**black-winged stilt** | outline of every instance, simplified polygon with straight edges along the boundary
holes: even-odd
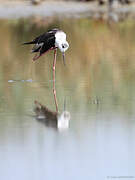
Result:
[[[23,43],[25,45],[31,44],[35,44],[34,47],[33,47],[31,52],[34,53],[35,53],[39,52],[39,56],[35,55],[33,59],[34,61],[36,60],[45,53],[49,51],[50,50],[54,50],[54,51],[56,55],[56,51],[58,47],[59,48],[63,55],[63,60],[65,64],[65,54],[64,54],[67,49],[68,49],[69,45],[67,41],[66,40],[66,35],[63,31],[56,28],[51,30],[50,30],[47,32],[37,37],[33,40],[32,41]]]
[[[63,61],[65,65],[65,52],[69,47],[69,45],[67,41],[66,40],[66,35],[63,31],[56,28],[51,30],[37,37],[33,40],[32,41],[23,43],[24,45],[35,44],[31,52],[34,53],[39,53],[39,55],[35,55],[33,59],[34,61],[36,60],[44,54],[48,52],[50,50],[54,50],[54,54],[53,69],[53,89],[54,97],[56,105],[56,110],[58,109],[57,106],[56,98],[55,83],[55,75],[56,57],[57,50],[59,47],[59,49],[62,53],[63,57]]]

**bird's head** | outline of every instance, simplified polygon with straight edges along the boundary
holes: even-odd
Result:
[[[63,113],[62,111],[62,114],[58,116],[57,128],[60,130],[68,129],[69,128],[70,114],[68,111],[64,111]]]
[[[55,35],[55,39],[56,37],[55,42],[55,46],[59,48],[59,49],[62,53],[63,55],[63,59],[65,65],[65,52],[69,47],[69,45],[67,41],[66,40],[66,34],[62,31],[58,31]]]
[[[59,42],[58,47],[62,53],[63,57],[63,61],[65,65],[65,52],[69,47],[69,45],[67,41],[65,41],[60,43]]]
[[[69,47],[69,45],[67,41],[59,43],[58,47],[62,53],[66,53],[65,52]]]

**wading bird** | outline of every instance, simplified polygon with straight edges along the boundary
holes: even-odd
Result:
[[[54,50],[55,60],[56,58],[56,51],[58,47],[60,51],[61,51],[63,55],[63,60],[65,65],[65,52],[69,47],[69,45],[67,41],[66,40],[66,34],[61,30],[54,28],[56,29],[53,29],[37,37],[33,40],[32,41],[23,43],[23,45],[35,44],[34,47],[33,47],[31,52],[34,53],[38,53],[39,51],[39,55],[35,55],[33,59],[34,61],[38,59],[41,56],[50,50]]]
[[[34,47],[33,47],[31,52],[34,53],[39,53],[38,55],[36,54],[33,59],[34,61],[36,60],[44,54],[51,50],[54,50],[54,54],[53,69],[53,90],[54,96],[56,107],[56,111],[58,110],[57,105],[56,99],[55,82],[55,71],[57,50],[59,47],[59,49],[62,53],[63,57],[63,61],[65,65],[65,52],[69,47],[69,45],[67,41],[66,40],[66,34],[61,30],[55,28],[37,37],[33,40],[32,41],[23,43],[23,45],[35,44],[34,45]]]

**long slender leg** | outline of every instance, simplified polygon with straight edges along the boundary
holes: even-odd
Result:
[[[58,112],[58,105],[56,95],[55,82],[55,73],[56,63],[57,49],[54,49],[54,55],[53,68],[53,91],[55,104],[56,108],[56,112]]]

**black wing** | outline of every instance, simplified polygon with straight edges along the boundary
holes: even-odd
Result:
[[[23,43],[24,45],[31,44],[35,44],[33,48],[32,49],[33,54],[35,52],[39,52],[39,53],[38,57],[37,54],[33,59],[34,61],[38,59],[41,55],[49,50],[54,48],[55,46],[55,35],[58,30],[59,32],[59,29],[55,29],[57,28],[53,29],[45,33],[44,33],[41,35],[35,38],[34,40],[29,42]]]
[[[58,29],[54,28],[56,29],[49,30],[48,32],[44,33],[41,35],[37,37],[32,41],[33,43],[34,44],[43,42],[47,40],[47,39],[53,37],[51,36],[55,36],[56,32],[60,30]]]
[[[34,44],[36,45],[32,48],[32,52],[38,52],[42,50],[42,52],[44,52],[51,48],[52,47],[54,47],[55,43],[55,35],[57,31],[58,31],[60,30],[56,28],[54,29],[47,31],[49,32],[44,33],[37,37],[33,40],[32,41],[23,43],[23,45]]]
[[[35,45],[32,49],[32,52],[40,52],[40,55],[44,53],[50,49],[54,47],[55,47],[55,36],[53,35],[54,36],[49,36],[44,39],[41,40],[37,43]]]
[[[33,40],[33,41],[35,45],[32,49],[32,52],[40,52],[40,55],[44,53],[50,49],[54,47],[55,47],[55,33],[59,30],[57,29],[53,29],[41,35]]]

